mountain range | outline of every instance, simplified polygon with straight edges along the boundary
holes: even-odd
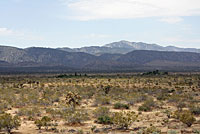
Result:
[[[59,48],[57,49],[63,50],[69,52],[83,52],[95,55],[99,55],[107,53],[114,54],[118,53],[119,54],[125,54],[132,51],[137,50],[145,50],[162,51],[167,51],[184,52],[191,52],[200,53],[200,49],[190,48],[181,48],[173,46],[169,46],[165,47],[155,44],[151,44],[140,42],[132,42],[126,41],[122,40],[124,41],[115,42],[108,44],[105,45],[100,47],[101,46],[92,46],[88,47],[74,48],[75,49],[69,48]]]
[[[175,71],[200,71],[200,49],[195,49],[180,48],[172,46],[164,47],[154,44],[141,43],[141,42],[136,43],[136,42],[121,41],[105,45],[101,47],[96,46],[77,48],[72,49],[70,48],[55,48],[57,49],[50,48],[32,47],[23,49],[14,47],[6,46],[0,46],[0,72],[39,72],[62,72],[85,71],[92,71],[96,72],[100,71],[107,72],[115,72],[136,71],[153,70],[155,69]]]

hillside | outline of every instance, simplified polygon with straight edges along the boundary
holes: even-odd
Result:
[[[69,70],[73,71],[77,70],[82,71],[120,71],[149,70],[156,69],[181,71],[188,70],[193,70],[191,69],[199,70],[200,66],[200,53],[182,52],[161,51],[143,50],[135,50],[126,54],[115,54],[109,53],[98,56],[82,52],[67,52],[62,50],[49,48],[39,48],[35,47],[23,49],[13,47],[5,46],[0,46],[0,73],[9,70],[14,71],[21,70],[23,73],[23,68],[30,70],[38,70],[51,72],[52,71],[56,71],[60,72],[65,71],[69,71]]]

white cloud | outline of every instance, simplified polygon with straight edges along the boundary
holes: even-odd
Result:
[[[200,15],[200,0],[73,0],[75,1],[67,0],[59,0],[63,2],[64,2],[71,11],[70,15],[67,16],[68,18],[73,19],[85,21],[89,20],[108,19],[126,19],[130,18],[151,17],[158,17],[165,18],[164,21],[169,22],[177,22],[181,20],[179,17],[183,16],[187,16]]]
[[[13,31],[9,29],[5,28],[1,28],[0,26],[0,36],[5,36],[14,34],[13,33]]]
[[[184,20],[180,17],[168,17],[160,19],[160,21],[165,22],[172,24],[177,23],[182,21]]]
[[[14,30],[3,27],[0,27],[0,38],[1,36],[6,37],[15,38],[23,40],[43,40],[43,37],[33,35],[33,34],[21,31]]]

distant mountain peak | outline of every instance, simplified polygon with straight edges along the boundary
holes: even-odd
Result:
[[[181,48],[173,46],[169,46],[165,47],[155,44],[146,43],[142,42],[132,42],[124,40],[121,40],[121,41],[110,43],[103,46],[92,46],[77,48],[59,48],[57,49],[69,52],[83,52],[88,53],[90,54],[99,56],[99,55],[107,53],[112,54],[125,54],[132,51],[137,50],[146,50],[163,51],[167,51],[184,52],[191,52],[200,53],[200,49],[190,48]]]
[[[132,46],[134,42],[128,42],[130,41],[121,40],[123,41],[115,42],[108,44],[104,45],[104,47],[115,48],[130,48],[134,47]]]

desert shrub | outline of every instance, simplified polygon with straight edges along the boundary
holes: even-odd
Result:
[[[89,119],[88,113],[84,111],[75,111],[72,113],[68,113],[66,117],[65,118],[67,122],[67,124],[71,124],[72,125],[77,124],[81,124],[85,121]]]
[[[51,126],[51,118],[47,117],[49,116],[45,116],[41,118],[43,119],[39,120],[39,119],[35,121],[35,123],[39,130],[40,129],[43,127],[45,127],[46,130],[48,130],[48,127]]]
[[[113,119],[109,116],[105,115],[103,116],[99,116],[97,120],[97,123],[102,124],[112,124],[113,120],[112,122]]]
[[[145,134],[161,134],[161,130],[156,128],[156,127],[153,126],[148,128],[142,133]]]
[[[115,103],[114,105],[114,109],[129,109],[129,105],[120,103]]]
[[[98,118],[97,119],[96,122],[102,124],[111,124],[112,122],[112,118],[110,116],[110,112],[109,108],[105,107],[100,107],[98,108],[93,111],[94,117]]]
[[[192,106],[191,108],[190,106],[190,111],[195,115],[200,115],[200,107],[198,106]]]
[[[151,111],[154,106],[155,108],[155,104],[156,105],[154,100],[152,99],[154,98],[150,98],[144,102],[138,109],[139,111],[143,111],[148,112],[146,111]]]
[[[184,123],[189,127],[193,124],[196,120],[192,114],[188,111],[186,111],[182,113],[180,119],[180,121]]]
[[[187,110],[183,111],[179,112],[181,111],[175,111],[174,116],[177,120],[178,119],[189,127],[193,126],[192,125],[196,120],[190,111]]]
[[[138,111],[143,111],[148,112],[146,111],[151,111],[151,107],[148,106],[143,104],[144,105],[139,106]]]
[[[124,129],[128,129],[133,122],[137,119],[137,114],[136,116],[135,112],[129,112],[131,111],[127,112],[123,111],[124,112],[119,112],[113,113],[113,124],[117,127]]]
[[[20,122],[20,118],[17,116],[12,117],[12,115],[5,113],[7,114],[0,115],[0,129],[7,131],[8,133],[12,133],[10,132],[14,129],[16,129],[20,126],[21,126]]]

